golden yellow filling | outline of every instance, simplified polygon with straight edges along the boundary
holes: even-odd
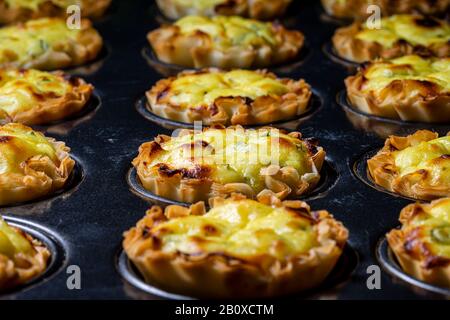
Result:
[[[410,55],[386,61],[375,62],[369,65],[363,76],[368,80],[364,84],[363,91],[379,91],[387,87],[392,81],[399,80],[411,80],[424,81],[436,84],[440,86],[442,92],[450,92],[450,58],[425,58],[415,55]]]
[[[287,86],[278,80],[257,72],[242,70],[235,70],[228,72],[218,72],[184,75],[176,79],[171,85],[169,94],[170,98],[169,102],[176,105],[195,107],[203,105],[211,105],[218,97],[246,97],[252,99],[263,96],[272,95],[280,96],[288,92]]]
[[[230,129],[222,130],[212,129],[199,133],[186,135],[179,137],[173,137],[168,141],[161,144],[163,151],[148,165],[151,167],[161,163],[169,165],[171,169],[194,169],[199,166],[208,166],[211,171],[209,176],[212,180],[222,184],[231,183],[248,183],[257,193],[265,187],[264,177],[260,175],[261,169],[273,164],[277,164],[281,167],[290,166],[296,169],[300,176],[313,171],[311,159],[306,148],[301,141],[284,134],[275,129],[246,130],[242,129]],[[191,144],[198,147],[190,148]]]
[[[21,173],[21,163],[37,155],[47,156],[57,164],[58,160],[54,146],[46,139],[44,135],[20,124],[8,124],[0,127],[0,174],[13,173]]]
[[[450,39],[450,25],[447,23],[442,21],[432,20],[418,16],[410,15],[395,15],[381,19],[381,29],[369,29],[365,24],[362,30],[355,36],[358,39],[366,41],[376,42],[388,48],[392,47],[397,41],[402,39],[413,45],[419,45],[428,46],[434,44],[446,44]]]
[[[186,7],[191,7],[197,9],[203,10],[211,8],[213,8],[217,5],[222,4],[227,1],[223,0],[174,0],[175,3],[181,6]]]
[[[413,229],[419,227],[424,229],[424,236],[422,239],[423,242],[427,243],[428,247],[432,252],[434,254],[443,257],[450,258],[450,198],[446,198],[432,203],[431,209],[424,214],[416,215],[408,224],[408,229]]]
[[[31,109],[42,102],[45,97],[56,98],[64,96],[70,89],[70,83],[51,73],[34,70],[19,71],[15,69],[9,70],[0,70],[0,109],[2,109],[11,115],[19,112],[23,112]]]
[[[0,28],[0,65],[13,62],[23,64],[30,60],[38,58],[46,53],[51,49],[57,48],[58,51],[69,50],[71,42],[76,41],[80,31],[76,29],[72,30],[68,28],[64,19],[50,18],[43,18],[41,19],[31,20],[21,25],[11,26]]]
[[[201,216],[190,216],[172,219],[155,226],[151,232],[156,235],[162,240],[162,252],[181,252],[186,254],[207,253],[217,253],[244,259],[251,257],[268,254],[278,259],[284,259],[290,256],[306,252],[317,244],[316,237],[311,220],[296,213],[283,208],[276,208],[251,200],[228,200]]]
[[[261,22],[251,19],[246,19],[241,17],[235,16],[228,17],[228,16],[203,17],[199,16],[187,16],[177,21],[174,25],[178,26],[183,34],[193,34],[200,31],[209,35],[216,46],[220,48],[228,48],[234,46],[276,46],[278,42],[272,31],[272,24]]]
[[[63,8],[65,8],[71,5],[77,4],[81,2],[81,0],[5,0],[9,7],[14,8],[24,8],[36,11],[38,10],[40,5],[47,2],[51,2],[54,5]]]
[[[7,224],[0,216],[0,255],[4,255],[11,259],[14,258],[15,254],[20,253],[25,253],[32,252],[33,248],[29,240],[27,239],[21,234],[9,226]]]

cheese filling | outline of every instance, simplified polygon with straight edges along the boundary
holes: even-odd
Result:
[[[435,44],[441,44],[443,45],[450,40],[450,26],[447,22],[439,21],[434,19],[411,15],[395,15],[381,19],[381,29],[371,29],[366,25],[363,26],[363,30],[356,35],[356,38],[365,41],[376,42],[387,48],[391,48],[398,40],[404,40],[413,45],[418,45],[427,46]]]
[[[278,41],[272,31],[272,24],[261,22],[251,19],[247,19],[236,16],[215,16],[211,18],[198,16],[187,16],[177,21],[175,25],[179,27],[182,33],[187,35],[194,34],[200,31],[209,35],[215,45],[221,48],[228,48],[234,46],[248,46],[252,47],[267,46],[276,46]]]
[[[174,0],[175,3],[181,6],[185,7],[189,7],[202,10],[213,8],[217,5],[222,4],[227,1],[223,0]]]
[[[5,0],[9,7],[14,8],[25,8],[33,11],[37,11],[38,10],[40,5],[44,3],[51,2],[52,4],[61,8],[65,8],[71,5],[79,4],[82,0]]]
[[[207,253],[225,254],[231,256],[244,259],[267,254],[279,259],[284,259],[290,256],[307,252],[311,248],[317,245],[316,233],[313,229],[313,224],[311,220],[299,214],[283,208],[276,208],[251,200],[227,200],[224,204],[214,207],[203,216],[190,216],[173,219],[159,224],[152,228],[151,233],[158,236],[162,241],[162,252],[181,252],[186,254]]]
[[[27,239],[21,234],[9,226],[7,224],[0,216],[0,254],[12,259],[14,258],[15,254],[20,253],[27,253],[32,252],[33,248],[29,240]]]
[[[289,91],[286,85],[278,80],[258,72],[242,70],[235,70],[228,72],[218,72],[194,74],[181,76],[172,82],[169,93],[170,97],[169,102],[175,105],[184,106],[193,108],[206,105],[211,105],[217,98],[224,97],[246,97],[254,100],[259,97],[272,95],[281,96]]]

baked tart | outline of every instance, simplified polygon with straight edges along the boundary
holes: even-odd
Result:
[[[370,62],[362,66],[356,75],[348,77],[345,81],[347,92],[347,96],[353,107],[365,113],[383,117],[407,121],[438,122],[450,122],[450,58],[426,58],[415,55],[410,55],[388,60],[379,60]]]
[[[164,15],[172,19],[179,19],[185,16],[192,15],[206,16],[227,15],[238,15],[260,20],[270,20],[283,15],[291,0],[156,0],[158,6]]]
[[[140,181],[145,189],[157,195],[171,200],[192,203],[203,201],[215,196],[225,196],[235,193],[245,194],[248,198],[254,198],[263,191],[269,191],[281,199],[303,195],[312,190],[320,181],[320,172],[325,156],[325,152],[315,139],[302,139],[299,132],[286,133],[274,128],[267,127],[256,129],[247,129],[238,126],[225,128],[206,128],[202,131],[180,130],[178,136],[171,137],[163,135],[157,136],[154,141],[142,144],[139,149],[139,155],[132,161]]]
[[[278,78],[273,74],[264,70],[252,71],[244,70],[222,71],[215,69],[206,69],[201,71],[193,71],[183,72],[174,77],[158,81],[154,87],[146,93],[149,110],[160,117],[191,124],[195,121],[201,121],[206,125],[218,124],[227,125],[246,125],[265,124],[282,120],[288,120],[307,112],[312,92],[309,85],[303,80],[282,79]]]
[[[64,19],[54,18],[42,18],[0,28],[0,67],[29,68],[34,68],[42,70],[51,70],[82,65],[96,58],[102,48],[103,42],[101,37],[97,31],[93,28],[89,20],[82,20],[81,29],[69,29]]]
[[[51,254],[47,248],[39,241],[33,238],[21,230],[10,226],[0,217],[0,292],[9,289],[25,284],[42,274],[46,271],[48,262]]]
[[[368,12],[369,5],[376,5],[380,9],[383,16],[388,16],[396,14],[402,14],[421,13],[425,15],[433,15],[447,12],[450,7],[450,0],[435,0],[431,1],[417,0],[321,0],[323,6],[326,12],[330,15],[339,18],[352,18],[361,20],[366,18],[373,14],[373,10]]]
[[[164,211],[158,206],[153,206],[136,226],[124,234],[123,246],[128,256],[147,282],[158,285],[170,291],[196,297],[211,298],[242,298],[271,297],[303,291],[319,286],[333,269],[342,253],[348,237],[348,230],[326,211],[311,211],[308,205],[301,201],[281,201],[267,194],[259,196],[259,202],[235,195],[228,199],[216,198],[210,202],[211,209],[206,212],[204,202],[196,203],[189,208],[178,206],[169,206]]]
[[[335,33],[332,39],[335,50],[339,56],[348,60],[356,62],[363,62],[372,60],[379,57],[389,59],[411,54],[429,55],[440,57],[446,57],[450,56],[450,26],[448,22],[431,17],[427,17],[419,15],[395,15],[381,19],[381,29],[371,29],[364,23],[360,22],[356,22],[346,27],[339,28]]]
[[[80,5],[82,17],[96,18],[102,16],[111,3],[111,0],[0,0],[0,24],[7,24],[17,22],[23,22],[28,20],[46,17],[67,17],[67,8],[72,5]]]
[[[31,129],[21,124],[11,123],[0,127],[0,206],[9,205],[32,200],[51,194],[63,188],[74,168],[75,162],[69,155],[70,149],[62,142],[58,142],[51,138],[47,138],[42,134]]]
[[[432,200],[438,198],[450,196],[450,135],[444,136],[439,138],[437,133],[426,130],[420,130],[406,137],[391,136],[387,139],[383,148],[373,157],[367,161],[368,166],[368,170],[375,183],[390,191],[412,198],[424,200]]]
[[[223,69],[240,68],[260,68],[282,64],[296,58],[304,43],[304,35],[298,31],[287,30],[277,22],[270,23],[234,16],[217,16],[213,17],[187,16],[177,21],[171,25],[163,26],[149,33],[147,37],[157,57],[160,61],[190,68],[218,67]]]
[[[18,122],[29,125],[40,125],[49,123],[66,118],[82,110],[87,104],[93,91],[93,86],[81,79],[76,77],[70,77],[61,72],[56,72],[52,73],[31,69],[27,70],[7,69],[0,69],[0,109],[4,111],[0,118],[6,118],[13,122]]]
[[[394,229],[387,234],[387,240],[399,263],[405,272],[418,279],[425,282],[443,287],[450,288],[450,198],[443,198],[427,204],[416,203],[409,205],[402,210],[400,215],[401,229]]]

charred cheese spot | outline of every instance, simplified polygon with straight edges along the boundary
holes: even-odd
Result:
[[[416,46],[417,45],[427,46],[437,44],[446,44],[450,39],[450,25],[446,22],[430,18],[426,19],[419,16],[411,15],[395,15],[381,19],[381,29],[373,28],[369,28],[366,24],[363,28],[356,36],[356,38],[365,41],[376,42],[388,48],[392,47],[397,42],[401,40]],[[432,19],[433,23],[429,22]]]
[[[278,45],[278,41],[272,31],[272,24],[256,21],[258,20],[247,19],[236,16],[226,17],[228,16],[216,16],[211,18],[198,16],[187,16],[177,21],[174,25],[178,26],[183,34],[194,34],[200,32],[209,36],[212,40],[215,46],[219,48],[227,48],[233,46],[274,46]]]
[[[258,72],[243,70],[236,70],[228,72],[217,72],[205,73],[185,74],[180,76],[172,82],[169,92],[164,94],[164,96],[170,104],[185,107],[195,108],[212,105],[216,99],[223,97],[242,97],[254,100],[259,97],[266,96],[281,96],[289,91],[288,87],[278,79],[272,76]]]
[[[192,255],[205,253],[210,254],[220,254],[240,259],[248,259],[262,255],[268,254],[282,260],[289,256],[306,252],[317,244],[313,221],[300,215],[293,215],[283,207],[276,208],[251,200],[234,200],[230,199],[211,209],[205,214],[201,216],[189,216],[172,219],[152,228],[151,233],[158,233],[159,228],[170,229],[171,233],[166,233],[160,237],[162,244],[160,250],[167,252],[179,252]]]
[[[21,172],[21,164],[34,156],[48,156],[53,162],[58,163],[59,161],[57,157],[55,148],[44,135],[38,132],[34,131],[30,128],[22,125],[13,123],[0,127],[0,139],[3,143],[0,143],[0,174],[13,173]]]
[[[18,231],[12,228],[0,217],[0,255],[3,255],[11,259],[14,258],[15,254],[20,253],[25,253],[32,252],[33,248],[29,240],[25,237]]]

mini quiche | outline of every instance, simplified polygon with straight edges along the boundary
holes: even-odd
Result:
[[[415,133],[406,137],[390,136],[386,141],[384,146],[375,156],[368,160],[368,170],[375,183],[390,191],[412,198],[424,200],[432,200],[438,198],[450,196],[450,135],[439,138],[437,133],[426,130],[420,130]]]
[[[31,129],[21,124],[11,123],[0,127],[0,206],[9,205],[32,200],[51,194],[63,188],[73,170],[75,162],[69,155],[70,149],[62,142],[58,142],[51,138],[47,138],[42,134]]]
[[[306,112],[312,93],[309,85],[303,80],[296,81],[291,79],[279,79],[275,75],[264,70],[252,71],[243,70],[223,71],[215,69],[198,71],[184,72],[175,77],[161,80],[146,94],[150,111],[162,117],[186,123],[192,123],[196,121],[201,121],[207,125],[215,124],[230,125],[244,125],[265,124],[278,121],[291,119]]]
[[[301,134],[297,132],[286,134],[278,129],[267,127],[256,129],[247,129],[237,126],[225,128],[206,128],[202,131],[180,130],[178,136],[159,135],[154,141],[142,144],[139,149],[139,155],[132,161],[138,176],[144,188],[155,194],[172,200],[191,203],[207,200],[215,196],[225,196],[235,193],[245,194],[248,198],[254,198],[263,191],[268,190],[280,198],[293,197],[305,194],[316,186],[320,179],[320,172],[325,156],[325,151],[318,146],[315,139],[301,139]]]
[[[418,12],[426,15],[430,15],[444,13],[450,8],[450,0],[434,0],[430,1],[418,0],[321,0],[323,6],[326,12],[330,15],[339,18],[348,18],[363,19],[368,17],[374,13],[372,10],[367,11],[370,5],[376,5],[381,10],[381,14],[385,16],[396,14],[408,14]]]
[[[362,66],[356,75],[348,77],[345,81],[348,99],[354,107],[368,114],[406,121],[439,122],[450,122],[450,58],[425,58],[415,55],[410,55],[390,60],[381,60],[373,61]]]
[[[46,271],[49,258],[51,254],[47,248],[40,242],[21,230],[8,225],[0,216],[0,292],[4,290],[13,288],[25,284],[34,278],[40,275]]]
[[[450,288],[450,198],[443,198],[427,204],[410,204],[401,211],[400,218],[402,225],[401,229],[395,229],[387,234],[387,239],[389,244],[402,268],[405,272],[422,281],[444,287]]]
[[[431,17],[426,17],[418,15],[396,15],[381,19],[381,28],[377,29],[375,28],[371,29],[365,24],[361,22],[356,22],[349,26],[338,29],[332,39],[334,48],[339,56],[348,60],[356,62],[364,62],[380,57],[388,59],[410,54],[430,55],[440,57],[448,57],[450,54],[450,26],[448,22]]]
[[[103,42],[101,37],[97,31],[91,26],[91,22],[87,20],[82,20],[81,29],[69,29],[66,24],[65,20],[57,18],[43,18],[25,22],[10,26],[0,28],[0,67],[30,68],[34,68],[42,70],[50,70],[78,66],[86,63],[96,58],[102,48]]]
[[[273,19],[282,15],[292,0],[157,0],[158,6],[164,15],[172,19],[178,19],[190,15],[210,16],[221,15],[235,15],[249,17],[254,19],[265,20]]]
[[[93,90],[93,86],[84,82],[81,78],[69,77],[61,72],[52,73],[35,70],[0,69],[0,109],[5,112],[0,117],[1,118],[7,117],[11,122],[18,122],[29,125],[40,125],[63,119],[78,112],[85,107],[91,96]]]
[[[179,65],[190,68],[217,67],[225,69],[238,68],[258,68],[276,65],[289,61],[297,56],[304,43],[304,37],[301,32],[288,30],[276,22],[267,23],[235,16],[216,16],[211,18],[198,16],[187,16],[170,25],[161,27],[148,34],[148,39],[158,59],[163,62]]]
[[[207,213],[203,202],[196,203],[189,208],[178,206],[168,206],[164,212],[157,206],[152,207],[136,226],[124,234],[123,246],[128,256],[138,269],[147,282],[155,283],[170,291],[196,297],[211,298],[244,298],[271,297],[303,291],[319,286],[335,266],[342,253],[348,237],[348,230],[326,211],[311,211],[308,205],[301,201],[281,201],[268,195],[261,196],[258,201],[235,195],[229,199],[215,198],[210,203],[211,208]]]
[[[0,0],[0,24],[6,24],[25,21],[45,17],[66,17],[67,13],[67,8],[73,5],[80,5],[82,16],[85,17],[96,18],[101,16],[109,6],[112,0]]]

